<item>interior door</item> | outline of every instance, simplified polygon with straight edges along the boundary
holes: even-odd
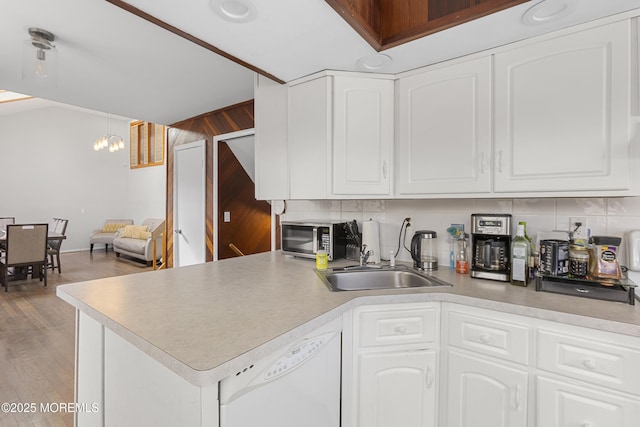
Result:
[[[205,140],[182,145],[175,147],[174,158],[174,267],[203,263],[206,261],[205,201],[206,197],[206,151]]]

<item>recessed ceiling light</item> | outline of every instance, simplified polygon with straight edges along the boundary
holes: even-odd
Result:
[[[357,62],[357,66],[362,70],[367,71],[381,71],[385,68],[390,64],[391,64],[392,60],[389,56],[382,54],[377,53],[370,55],[360,58]]]
[[[255,19],[257,12],[255,5],[249,0],[212,0],[211,4],[215,12],[224,19],[231,22],[247,22]]]
[[[568,15],[573,8],[572,4],[566,0],[543,0],[530,8],[523,14],[522,21],[525,25],[538,25],[559,19]]]

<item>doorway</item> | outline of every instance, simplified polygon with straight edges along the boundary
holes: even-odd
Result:
[[[205,140],[176,146],[174,150],[174,204],[173,208],[174,228],[173,258],[175,267],[184,266],[206,262],[206,231],[205,227],[206,181],[206,149]]]
[[[271,225],[272,221],[271,207],[268,202],[255,199],[254,168],[254,130],[250,129],[216,136],[213,143],[214,165],[214,179],[213,214],[216,224],[213,235],[214,245],[214,260],[223,259],[269,251],[273,249],[271,242],[272,229]]]

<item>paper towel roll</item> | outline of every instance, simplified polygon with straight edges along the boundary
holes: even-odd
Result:
[[[368,257],[367,263],[374,263],[376,264],[380,262],[380,247],[379,230],[379,226],[377,222],[370,219],[371,220],[363,222],[362,240],[363,248],[366,244],[365,252],[370,252],[369,259]]]

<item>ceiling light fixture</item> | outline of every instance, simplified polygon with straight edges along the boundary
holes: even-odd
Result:
[[[23,49],[23,60],[22,75],[23,79],[35,78],[36,79],[46,79],[50,81],[55,82],[57,75],[57,58],[58,60],[57,50],[53,42],[56,38],[51,32],[38,28],[31,27],[28,31],[30,38],[24,42]]]
[[[364,71],[382,71],[386,68],[392,63],[392,59],[388,56],[380,53],[370,55],[360,58],[357,62],[358,68]]]
[[[557,20],[570,14],[573,8],[572,4],[566,0],[543,0],[531,7],[523,14],[522,21],[525,25],[538,25]]]
[[[254,20],[257,15],[257,9],[251,0],[212,0],[211,5],[214,10],[219,16],[228,21],[239,23],[248,22]]]
[[[96,140],[93,146],[94,151],[99,151],[103,149],[108,148],[108,152],[115,152],[125,148],[125,144],[123,139],[121,136],[111,133],[111,116],[107,113],[107,127],[106,134]]]

